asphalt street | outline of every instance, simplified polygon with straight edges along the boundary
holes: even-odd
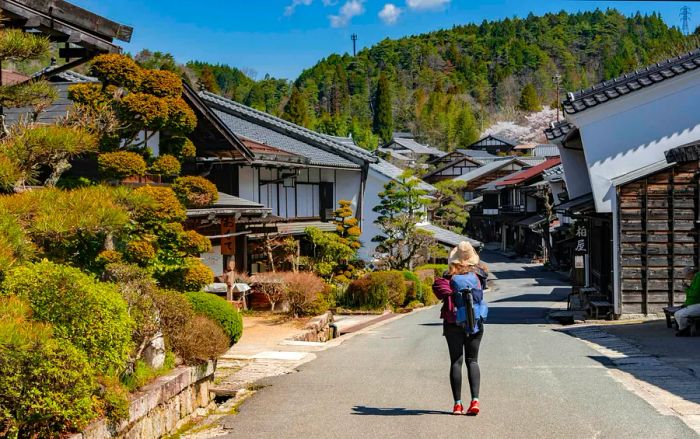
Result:
[[[560,331],[561,326],[548,324],[544,318],[547,311],[568,292],[564,281],[536,267],[513,262],[491,254],[484,257],[497,279],[486,296],[491,308],[481,347],[480,360],[482,375],[481,397],[482,413],[477,417],[451,416],[452,401],[448,378],[449,362],[447,347],[442,335],[438,306],[418,312],[353,337],[338,347],[320,352],[317,359],[300,367],[300,372],[263,381],[264,387],[242,405],[238,414],[227,417],[223,424],[231,430],[230,438],[455,438],[697,438],[696,434],[676,417],[662,415],[646,402],[629,391],[611,376],[606,360],[580,340]],[[467,399],[468,389],[465,375],[463,395]]]

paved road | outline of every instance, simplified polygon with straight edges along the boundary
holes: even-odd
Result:
[[[421,311],[350,339],[338,347],[320,353],[316,360],[301,367],[299,373],[267,380],[268,385],[243,404],[238,415],[227,417],[223,423],[231,430],[230,438],[276,437],[295,438],[443,438],[460,437],[495,438],[696,438],[696,434],[676,417],[662,415],[611,377],[599,353],[577,339],[559,331],[544,321],[545,312],[567,293],[564,284],[553,275],[490,255],[485,257],[498,279],[488,295],[491,311],[481,350],[482,384],[482,414],[475,418],[449,415],[452,403],[448,379],[449,360],[446,345],[442,337],[438,308]]]

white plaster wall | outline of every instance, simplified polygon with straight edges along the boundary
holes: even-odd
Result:
[[[258,181],[257,169],[250,167],[243,167],[239,167],[239,196],[244,199],[259,202]]]
[[[357,204],[359,199],[361,187],[361,182],[362,178],[360,169],[356,171],[348,170],[337,170],[335,173],[336,182],[335,187],[335,205],[337,206],[339,200],[348,200],[352,201],[352,209],[355,214],[357,211]]]
[[[570,199],[573,199],[592,192],[590,178],[586,161],[583,151],[579,151],[566,148],[559,146],[562,164],[564,171],[564,177]]]
[[[380,203],[379,193],[384,190],[384,185],[389,182],[389,178],[375,171],[370,168],[366,184],[364,203],[361,228],[362,228],[362,233],[360,238],[362,246],[358,252],[359,257],[363,260],[368,261],[373,259],[376,246],[371,240],[380,233],[379,229],[374,222],[378,216],[372,209]]]
[[[665,159],[664,151],[700,139],[700,113],[697,106],[700,101],[700,69],[646,88],[579,113],[567,116],[580,130],[597,211],[601,213],[611,213],[615,192],[611,180],[622,175]]]

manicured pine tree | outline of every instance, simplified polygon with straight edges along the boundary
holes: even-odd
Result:
[[[379,79],[375,99],[374,126],[374,130],[386,144],[392,140],[394,127],[392,108],[392,100],[391,85],[385,72],[381,72]]]
[[[358,220],[354,217],[351,205],[351,201],[347,200],[339,200],[339,208],[334,213],[337,234],[343,239],[345,244],[356,250],[360,248],[361,244],[359,240],[361,233]]]

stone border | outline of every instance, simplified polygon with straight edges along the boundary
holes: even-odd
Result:
[[[216,361],[211,361],[198,366],[182,366],[177,368],[170,373],[158,378],[131,397],[129,409],[129,419],[114,425],[103,419],[95,421],[80,433],[70,436],[69,439],[106,439],[118,437],[149,438],[157,438],[173,432],[189,421],[193,414],[208,409],[212,401],[209,389],[214,379],[214,374],[216,367]]]

